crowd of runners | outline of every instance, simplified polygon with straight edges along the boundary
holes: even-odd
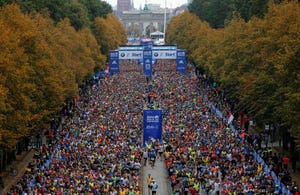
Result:
[[[229,106],[224,102],[218,106],[223,115],[223,119],[217,116],[212,106],[220,101],[214,88],[209,85],[206,78],[202,76],[196,76],[190,72],[186,76],[176,72],[175,63],[159,63],[154,66],[152,78],[147,78],[143,75],[142,66],[126,64],[122,67],[121,72],[97,82],[87,84],[80,91],[80,97],[66,108],[60,123],[47,132],[47,143],[42,146],[41,150],[36,151],[35,157],[26,170],[25,174],[19,182],[10,189],[9,195],[18,194],[61,194],[130,195],[137,195],[142,194],[141,171],[144,163],[143,159],[153,150],[164,157],[173,194],[237,194],[282,194],[271,175],[266,173],[262,166],[253,155],[255,145],[247,139],[248,135],[242,130],[235,132],[227,124]],[[163,110],[163,142],[155,140],[145,148],[142,146],[143,124],[143,111],[145,107]],[[241,137],[242,132],[246,135]]]

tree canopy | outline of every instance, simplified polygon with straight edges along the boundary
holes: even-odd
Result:
[[[106,18],[107,14],[112,13],[112,7],[107,2],[99,0],[37,0],[2,0],[0,2],[0,6],[7,5],[13,3],[20,5],[21,10],[25,13],[33,13],[37,12],[50,17],[57,23],[65,19],[65,18],[69,18],[72,26],[77,30],[81,28],[88,27],[92,24],[96,17],[102,17]]]
[[[224,28],[227,23],[235,16],[238,15],[246,21],[249,21],[253,16],[263,18],[268,8],[268,4],[270,0],[193,0],[191,4],[190,4],[188,8],[190,12],[195,14],[202,20],[207,22],[214,28]],[[275,3],[279,3],[283,0],[274,0]]]
[[[90,29],[83,26],[76,30],[71,24],[71,20],[67,18],[57,23],[51,18],[39,13],[23,13],[17,4],[10,4],[0,8],[0,51],[1,49],[0,61],[0,148],[13,148],[19,140],[30,135],[34,135],[49,122],[49,117],[53,114],[61,110],[64,102],[71,100],[77,97],[78,87],[88,76],[93,74],[95,68],[103,66],[106,61],[106,56],[101,53],[98,40],[105,39],[100,36],[96,38]],[[109,29],[115,30],[105,37],[109,40],[114,39],[113,35],[123,40],[126,35],[124,29],[113,16],[109,15],[103,21],[110,20],[110,24]]]
[[[114,50],[118,48],[119,45],[125,45],[127,41],[126,32],[122,24],[115,15],[111,14],[108,14],[106,18],[97,17],[94,22],[94,32],[96,39],[98,43],[101,47],[100,49],[102,53],[108,57],[109,55],[110,50]]]
[[[296,1],[286,1],[279,3],[270,3],[268,9],[263,18],[259,17],[252,17],[249,21],[245,21],[240,15],[233,16],[231,20],[224,28],[218,29],[212,28],[200,19],[196,20],[193,14],[186,12],[173,18],[168,27],[166,35],[166,43],[177,43],[179,47],[183,47],[187,49],[188,56],[190,60],[203,69],[219,83],[224,90],[228,98],[232,99],[235,104],[236,112],[243,111],[254,118],[258,128],[263,128],[265,124],[276,124],[282,133],[289,132],[296,140],[300,149],[300,117],[300,95],[300,70],[299,66],[300,44],[300,4]]]

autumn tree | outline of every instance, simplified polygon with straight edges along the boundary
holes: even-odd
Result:
[[[63,103],[67,100],[71,100],[77,96],[78,86],[83,82],[85,78],[93,73],[95,68],[105,64],[105,57],[100,53],[98,44],[91,31],[85,28],[77,31],[70,25],[69,20],[65,20],[55,25],[52,19],[46,18],[39,14],[29,15],[23,14],[17,5],[10,5],[0,9],[1,47],[1,53],[0,66],[1,70],[0,89],[2,104],[0,104],[0,117],[1,141],[6,147],[10,148],[14,146],[20,138],[36,134],[44,125],[48,121],[50,116],[60,110]]]
[[[30,135],[31,127],[31,121],[38,117],[30,111],[38,105],[31,97],[39,92],[35,91],[36,87],[35,83],[31,79],[31,75],[35,73],[30,64],[27,52],[30,52],[35,34],[35,26],[30,17],[26,16],[19,10],[17,6],[8,6],[0,10],[0,18],[2,30],[1,31],[1,60],[0,64],[1,70],[1,80],[2,90],[5,100],[4,112],[0,114],[5,117],[0,121],[2,122],[1,127],[6,133],[2,133],[2,143],[7,147],[13,147],[19,138]]]
[[[210,51],[211,53],[217,35],[215,30],[211,28],[207,22],[204,22],[198,19],[195,15],[187,11],[183,13],[172,18],[172,19],[168,26],[166,33],[166,40],[167,44],[174,44],[178,45],[178,47],[187,49],[187,55],[190,60],[195,62],[203,67],[210,67],[205,65],[208,57],[211,56]],[[215,54],[220,55],[220,52]]]
[[[296,143],[300,147],[299,122],[299,91],[300,87],[299,83],[299,44],[300,33],[299,4],[297,1],[285,1],[279,4],[278,2],[269,4],[269,10],[264,16],[252,17],[249,21],[245,20],[238,14],[234,15],[231,21],[226,24],[225,28],[217,29],[213,29],[208,26],[203,25],[200,20],[196,21],[190,22],[192,17],[185,13],[177,16],[172,19],[168,27],[166,39],[168,43],[175,43],[188,49],[189,59],[205,70],[207,74],[213,77],[215,81],[219,82],[226,95],[235,103],[234,112],[244,111],[249,116],[254,117],[257,130],[263,129],[265,124],[272,124],[279,130],[281,139],[283,139],[283,145],[286,150],[289,142],[292,147]],[[295,142],[291,138],[295,138]]]
[[[94,24],[94,33],[97,41],[100,46],[101,53],[102,53],[108,57],[109,57],[109,54],[110,50],[114,50],[118,48],[119,45],[126,44],[127,40],[126,36],[126,32],[124,27],[118,19],[113,14],[109,14],[106,18],[101,18],[99,17],[95,19]]]

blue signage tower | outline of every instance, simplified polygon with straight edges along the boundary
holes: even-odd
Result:
[[[143,138],[143,145],[145,146],[148,141],[151,141],[151,139],[159,140],[161,143],[162,139],[162,110],[144,110],[143,113],[143,125],[144,129]]]
[[[143,65],[144,75],[149,76],[153,75],[152,74],[152,50],[145,50],[144,48],[143,55]]]
[[[109,69],[110,74],[114,74],[118,72],[119,72],[119,51],[117,50],[111,50],[110,53]]]
[[[177,59],[176,57],[177,65],[176,70],[182,74],[185,75],[186,73],[187,62],[186,61],[186,50],[177,49]]]

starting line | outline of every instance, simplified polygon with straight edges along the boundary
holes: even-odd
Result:
[[[176,70],[182,74],[186,75],[186,64],[187,66],[186,57],[186,50],[178,49],[177,46],[153,46],[151,41],[147,42],[142,42],[142,45],[138,46],[120,46],[118,50],[110,50],[110,57],[109,66],[110,74],[114,74],[119,72],[119,60],[130,59],[135,59],[143,61],[143,66],[144,74],[148,76],[152,76],[152,71],[153,61],[160,59],[172,59],[176,60]]]

